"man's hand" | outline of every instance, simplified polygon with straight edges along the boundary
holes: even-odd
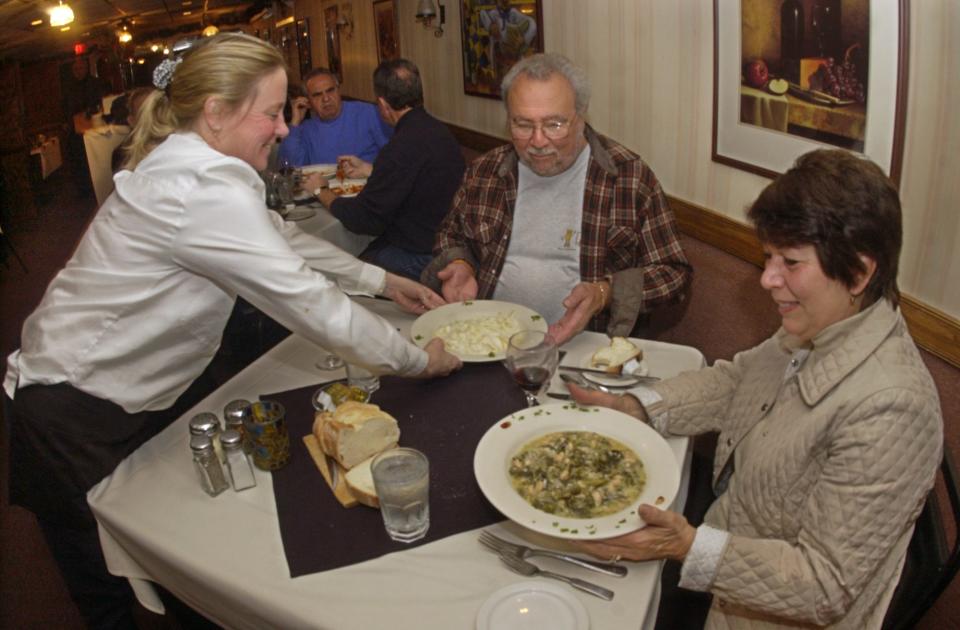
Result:
[[[343,169],[344,176],[348,178],[368,178],[372,172],[372,164],[367,162],[356,156],[352,155],[342,155],[337,158],[338,166]]]
[[[297,126],[302,123],[310,107],[308,99],[303,96],[297,96],[291,102],[291,117],[290,126]]]
[[[436,274],[442,283],[441,291],[447,302],[453,302],[476,299],[478,292],[478,285],[471,266],[464,261],[457,260],[450,263]]]
[[[557,340],[557,344],[561,345],[583,330],[593,316],[605,306],[605,295],[609,294],[609,283],[579,282],[561,304],[567,309],[563,316],[555,323],[549,325],[549,333]],[[606,284],[606,292],[600,286]]]
[[[388,272],[386,276],[386,285],[383,295],[396,302],[403,310],[418,315],[446,303],[443,298],[427,287],[413,280]]]
[[[446,351],[442,339],[438,338],[434,338],[427,343],[424,349],[428,353],[429,359],[427,367],[417,376],[423,378],[432,378],[440,376],[447,376],[452,372],[462,368],[462,361],[454,355]]]
[[[301,189],[312,194],[317,189],[325,187],[329,185],[329,181],[320,174],[322,173],[314,171],[303,175],[301,181]]]
[[[696,528],[690,525],[684,516],[673,511],[663,510],[647,504],[642,504],[639,509],[639,516],[647,523],[646,527],[626,535],[601,541],[579,542],[577,546],[598,558],[608,560],[621,558],[636,561],[656,560],[666,558],[682,561],[690,550],[696,534]]]

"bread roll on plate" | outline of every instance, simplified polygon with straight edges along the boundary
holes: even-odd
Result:
[[[327,412],[316,413],[313,432],[324,452],[348,470],[383,451],[397,446],[400,434],[399,426],[395,418],[380,409],[377,405],[351,401],[346,401],[338,406],[333,413]]]
[[[590,362],[590,368],[602,369],[611,374],[621,374],[625,363],[633,359],[640,360],[642,356],[642,350],[627,338],[621,337],[613,337],[609,346],[602,347],[593,353]]]

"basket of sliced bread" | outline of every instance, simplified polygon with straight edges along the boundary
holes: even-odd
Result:
[[[312,434],[304,437],[304,441],[316,464],[339,502],[348,508],[360,504],[379,508],[371,471],[371,464],[374,457],[384,451],[398,446],[400,434],[399,426],[396,419],[376,405],[349,400],[336,406],[333,411],[325,410],[316,412]]]

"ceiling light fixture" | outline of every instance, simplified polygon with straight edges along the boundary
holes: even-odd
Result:
[[[121,44],[129,43],[132,39],[132,34],[128,30],[125,24],[119,32],[118,30],[118,39]]]
[[[217,34],[219,31],[218,27],[214,25],[209,25],[203,29],[202,34],[205,37],[211,37]]]
[[[61,0],[58,6],[55,7],[49,11],[50,19],[50,25],[53,27],[61,27],[71,23],[74,21],[74,13],[70,6],[65,4]]]
[[[43,20],[41,19],[36,19],[32,21],[31,21],[30,25],[33,26],[38,26],[43,24]]]

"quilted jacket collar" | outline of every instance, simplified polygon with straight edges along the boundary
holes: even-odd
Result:
[[[812,351],[798,377],[801,394],[806,404],[813,406],[868,358],[890,334],[902,319],[898,309],[892,307],[886,300],[882,299],[862,312],[826,328],[812,340]],[[781,330],[781,345],[789,349],[791,338]]]

